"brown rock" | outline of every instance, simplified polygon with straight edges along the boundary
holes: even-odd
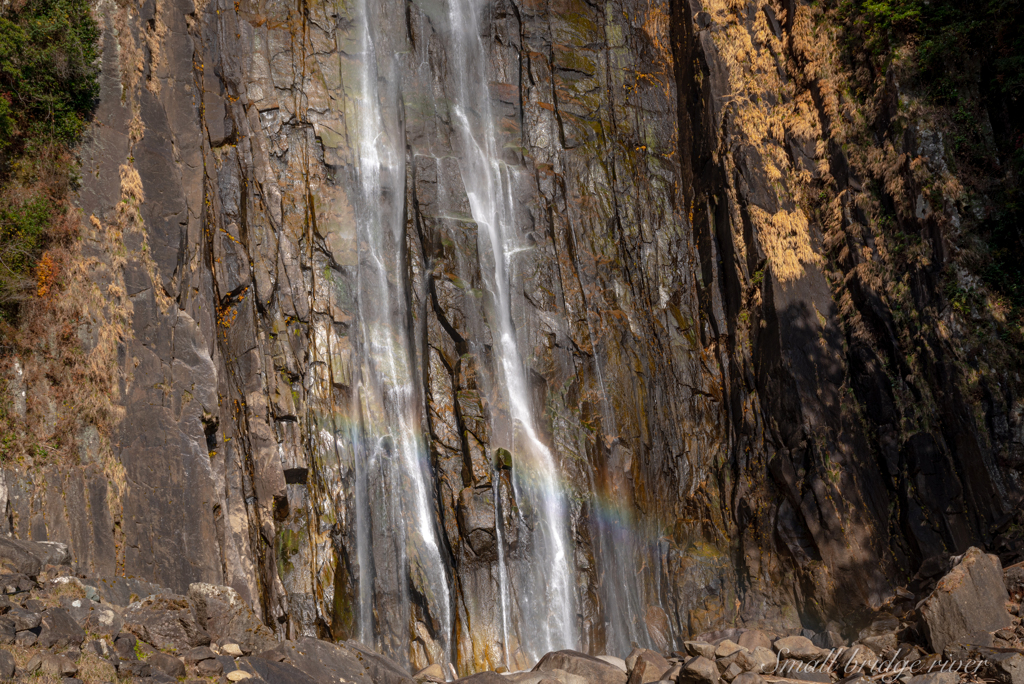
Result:
[[[738,637],[737,643],[748,650],[752,651],[759,647],[770,649],[772,646],[771,641],[764,632],[754,629],[746,630]]]
[[[555,670],[562,670],[570,674],[581,676],[591,682],[602,684],[625,684],[627,680],[627,675],[617,667],[592,656],[569,650],[563,650],[546,654],[533,669],[534,672],[551,672]]]
[[[713,661],[701,656],[697,656],[685,663],[680,674],[678,681],[682,684],[716,684],[719,680],[719,672],[717,666]]]
[[[971,643],[981,636],[1012,625],[1012,620],[1005,608],[1008,595],[1000,562],[996,556],[986,554],[976,547],[971,547],[960,562],[945,576],[940,580],[931,595],[925,600],[920,609],[933,652],[942,652],[948,644],[955,642]]]

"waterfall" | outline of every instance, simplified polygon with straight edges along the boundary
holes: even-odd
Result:
[[[509,563],[521,620],[520,638],[523,651],[533,661],[548,651],[577,647],[571,549],[568,531],[568,513],[561,480],[553,455],[537,435],[530,405],[528,385],[513,326],[510,281],[511,256],[519,249],[513,192],[516,171],[502,161],[495,117],[491,107],[487,66],[490,57],[480,36],[480,10],[487,4],[481,0],[450,0],[451,56],[457,76],[457,89],[451,105],[462,146],[461,173],[478,233],[480,267],[494,301],[490,324],[494,343],[496,390],[508,407],[512,457],[512,478],[520,526],[531,534],[529,556]],[[505,555],[501,556],[500,578],[505,581]],[[503,625],[507,623],[507,609],[503,604]],[[507,596],[508,586],[501,586],[502,597]]]
[[[359,244],[358,303],[364,374],[358,391],[363,419],[363,448],[357,451],[357,459],[369,457],[366,463],[357,462],[357,507],[360,637],[371,646],[374,631],[386,638],[398,638],[398,647],[407,649],[398,656],[406,659],[410,624],[410,589],[423,596],[437,623],[446,663],[451,661],[450,644],[452,623],[449,581],[442,557],[435,520],[432,479],[419,418],[421,412],[405,325],[405,158],[404,140],[393,55],[376,53],[371,3],[361,0],[357,9],[361,55],[357,101],[359,202],[357,212]],[[394,617],[390,624],[369,627],[379,570],[370,573],[371,555],[385,552],[368,548],[367,540],[390,536],[394,549],[393,578],[383,577],[382,584],[392,584],[387,601],[397,600],[399,605],[383,605],[379,595],[376,614],[387,612]],[[389,84],[386,92],[382,92],[381,83]],[[379,74],[380,63],[387,73]]]

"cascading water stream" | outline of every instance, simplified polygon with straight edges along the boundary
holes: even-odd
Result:
[[[486,279],[488,265],[493,267],[488,284],[495,304],[491,322],[498,391],[508,406],[511,422],[514,497],[524,518],[536,516],[534,521],[519,520],[523,528],[531,528],[531,547],[528,556],[512,568],[521,623],[521,648],[532,661],[549,651],[576,647],[577,641],[567,509],[554,457],[536,434],[529,399],[528,386],[513,327],[509,283],[511,256],[517,249],[518,232],[514,220],[515,206],[512,190],[514,171],[503,162],[491,104],[486,67],[489,61],[480,33],[479,13],[486,3],[479,0],[450,0],[451,49],[459,86],[451,104],[463,149],[461,172],[472,214],[477,224],[481,271]],[[504,606],[503,625],[507,623],[507,610]],[[501,586],[503,599],[509,587]],[[485,263],[488,256],[494,264]]]
[[[373,645],[373,576],[367,539],[372,535],[368,521],[373,509],[365,500],[372,497],[366,490],[378,486],[389,510],[390,529],[379,529],[384,521],[374,520],[376,534],[392,534],[397,550],[398,588],[402,603],[397,614],[408,622],[410,587],[424,596],[438,623],[445,664],[451,662],[452,615],[449,582],[440,550],[426,450],[418,423],[420,413],[404,325],[405,306],[403,271],[405,169],[404,136],[397,114],[399,110],[395,73],[387,73],[380,79],[370,4],[363,0],[358,3],[361,68],[356,107],[358,120],[359,244],[358,299],[360,328],[367,372],[359,388],[364,417],[363,443],[373,456],[370,464],[357,464],[357,502],[360,638],[369,645]],[[384,56],[384,64],[394,71],[392,57]],[[380,82],[390,84],[393,90],[381,93]],[[394,112],[393,119],[385,119],[383,112]]]

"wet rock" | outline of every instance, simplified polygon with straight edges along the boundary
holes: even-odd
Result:
[[[159,649],[171,649],[177,652],[182,652],[192,647],[209,643],[210,637],[197,621],[186,597],[175,595],[160,595],[149,597],[133,604],[126,609],[124,616],[124,630]]]
[[[931,595],[921,605],[920,610],[932,650],[941,653],[947,645],[954,642],[970,643],[999,629],[1012,626],[1011,618],[1004,607],[1008,597],[1000,562],[996,556],[986,554],[976,547],[971,547],[957,565],[939,581]]]
[[[813,644],[810,639],[803,636],[791,636],[777,639],[773,645],[775,651],[779,654],[780,658],[788,658],[805,661],[810,661],[819,658],[822,654],[822,650]]]
[[[716,684],[720,678],[719,671],[714,661],[702,656],[696,656],[685,663],[677,681],[681,684]]]
[[[66,648],[70,646],[80,646],[85,639],[85,633],[64,608],[55,607],[44,612],[41,617],[39,640],[39,645],[43,648]]]
[[[189,586],[188,598],[195,611],[196,617],[200,626],[220,640],[229,639],[238,645],[244,654],[256,653],[273,647],[278,643],[272,632],[259,619],[235,590],[230,587],[200,583],[195,583]]]
[[[545,654],[533,669],[534,672],[551,672],[555,670],[561,670],[584,678],[590,682],[602,684],[625,684],[627,677],[625,673],[616,666],[594,657],[571,650],[563,650]]]
[[[172,677],[184,677],[186,673],[185,663],[179,659],[168,654],[158,652],[151,655],[147,658],[147,662],[153,667]]]
[[[16,665],[13,655],[8,651],[4,649],[0,649],[0,680],[9,680],[13,678]]]

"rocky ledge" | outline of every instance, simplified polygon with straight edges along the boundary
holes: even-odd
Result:
[[[66,545],[0,538],[0,679],[71,684],[101,682],[248,681],[275,684],[443,684],[456,674],[436,663],[411,676],[401,665],[354,642],[336,643],[309,638],[279,641],[232,588],[194,582],[185,596],[136,579],[75,577]],[[456,681],[472,684],[764,684],[775,682],[876,682],[910,684],[954,684],[960,681],[1024,684],[1024,626],[1020,623],[1024,594],[1024,562],[1003,569],[998,557],[975,548],[919,575],[863,621],[865,625],[855,636],[832,629],[791,633],[735,628],[706,633],[683,642],[683,650],[665,654],[637,647],[624,658],[612,655],[594,656],[566,650],[546,654],[530,672],[480,672]]]

